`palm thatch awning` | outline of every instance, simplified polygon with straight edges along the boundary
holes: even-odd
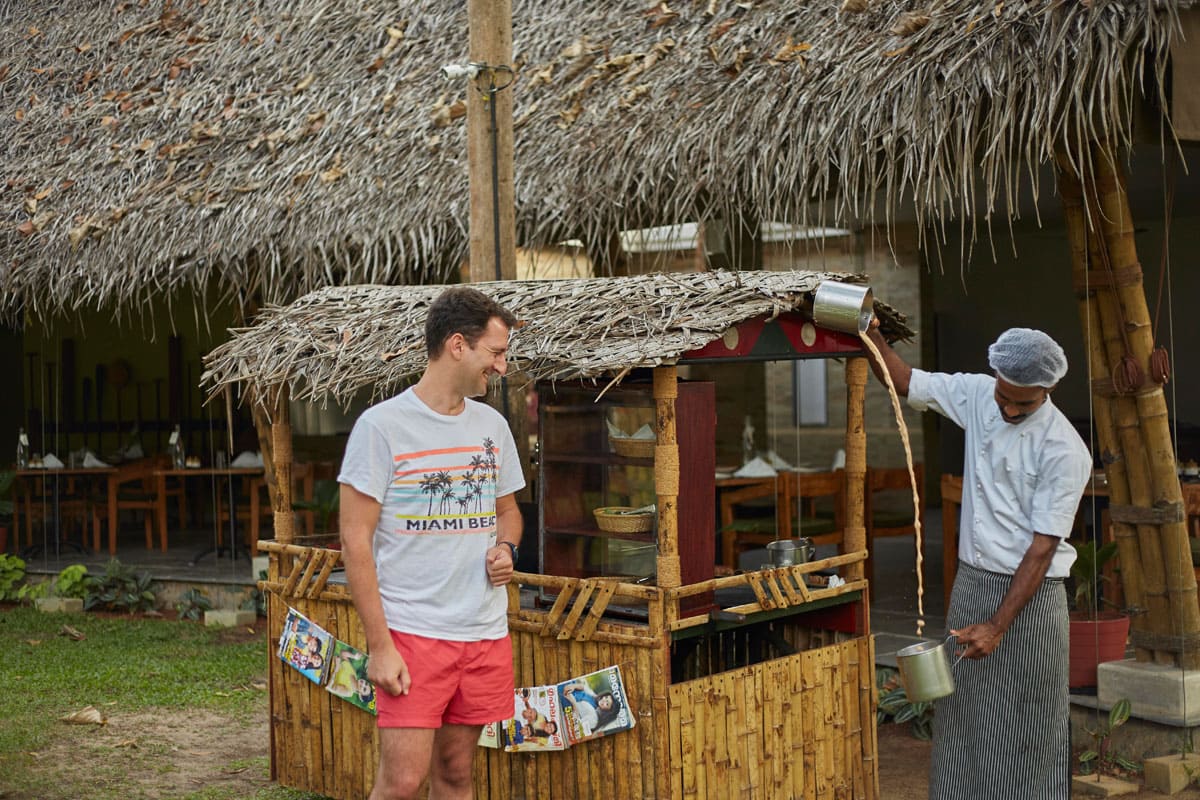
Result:
[[[813,294],[823,280],[864,283],[864,276],[811,272],[716,271],[712,272],[548,281],[506,281],[471,284],[514,312],[524,324],[511,335],[509,365],[534,380],[621,375],[632,368],[659,366],[717,339],[729,328],[751,318],[810,308]],[[251,327],[234,331],[231,339],[205,356],[206,371],[201,381],[213,393],[230,384],[241,384],[262,400],[274,386],[289,385],[292,398],[345,403],[364,387],[375,397],[388,396],[404,381],[417,377],[427,364],[423,327],[428,306],[446,286],[358,286],[326,288],[301,298],[287,307],[267,307]],[[903,314],[876,300],[875,308],[883,330],[892,338],[912,336]]]
[[[466,3],[443,0],[367,4],[306,0],[131,2],[0,0],[4,223],[0,241],[0,312],[22,308],[37,315],[76,307],[147,302],[168,289],[218,283],[227,293],[259,291],[266,301],[283,302],[330,283],[424,283],[448,278],[467,253],[466,85],[445,83],[439,67],[466,59]],[[977,0],[678,2],[563,0],[551,3],[516,0],[514,5],[517,240],[531,246],[579,237],[600,256],[619,229],[709,219],[821,223],[871,216],[878,196],[887,222],[901,203],[913,203],[920,222],[1011,204],[1020,178],[1051,158],[1054,144],[1076,137],[1129,142],[1131,101],[1145,83],[1160,92],[1168,39],[1183,0]]]

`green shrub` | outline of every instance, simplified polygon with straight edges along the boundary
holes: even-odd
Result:
[[[175,605],[175,609],[178,613],[180,619],[187,619],[197,621],[203,617],[204,612],[212,610],[213,606],[207,595],[198,589],[193,588],[184,593]]]
[[[152,580],[148,573],[136,571],[132,568],[122,564],[116,559],[112,559],[106,566],[104,574],[100,576],[89,576],[86,580],[87,593],[84,599],[85,611],[96,608],[130,612],[153,610],[155,602],[155,593],[151,590]]]
[[[881,667],[876,670],[876,680],[879,696],[877,715],[877,722],[881,725],[890,721],[897,723],[909,722],[912,734],[916,739],[929,740],[932,736],[933,703],[928,702],[912,702],[908,699],[904,688],[900,681],[898,672],[892,668]]]
[[[0,554],[0,601],[7,601],[18,600],[19,588],[26,575],[26,563],[17,556],[6,554]]]
[[[55,579],[53,585],[53,595],[62,598],[69,598],[84,599],[88,593],[87,579],[88,575],[86,565],[76,564],[64,568]]]

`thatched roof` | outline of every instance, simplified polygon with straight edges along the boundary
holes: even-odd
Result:
[[[445,280],[465,256],[468,207],[464,104],[466,87],[443,82],[438,67],[467,59],[465,2],[342,3],[325,0],[177,0],[173,2],[0,0],[0,95],[3,99],[3,231],[0,235],[0,311],[22,304],[37,315],[61,308],[148,300],[173,287],[199,287],[214,279],[229,292],[259,289],[276,303],[334,283],[409,283]],[[715,218],[824,223],[870,216],[878,193],[888,221],[899,203],[912,201],[922,222],[975,207],[996,208],[1069,135],[1110,136],[1120,144],[1129,141],[1131,101],[1149,70],[1157,92],[1179,0],[820,1],[616,0],[515,1],[513,11],[517,79],[514,87],[519,242],[532,245],[579,237],[600,256],[617,229]]]
[[[659,366],[720,337],[728,328],[751,318],[811,308],[812,295],[823,280],[863,283],[863,276],[810,272],[711,272],[547,281],[506,281],[471,284],[514,312],[524,324],[511,335],[509,365],[532,380],[623,375],[631,368]],[[346,403],[363,387],[374,397],[388,396],[407,380],[417,377],[426,365],[424,324],[427,308],[446,286],[358,286],[318,290],[285,307],[267,307],[252,327],[233,331],[232,338],[207,355],[202,383],[214,392],[229,384],[244,384],[260,399],[268,396],[267,389],[287,383],[296,398]],[[884,332],[892,338],[912,336],[903,315],[877,299],[875,307]]]

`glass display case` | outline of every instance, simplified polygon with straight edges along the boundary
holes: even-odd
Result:
[[[556,382],[539,384],[538,442],[540,451],[538,471],[540,568],[543,573],[572,577],[618,577],[631,581],[654,582],[657,551],[654,439],[655,405],[650,384],[628,382],[601,393],[605,385]],[[712,578],[715,559],[714,475],[715,469],[715,391],[711,382],[680,383],[676,407],[676,427],[680,461],[679,516],[679,546],[683,584]],[[608,509],[597,519],[597,509]],[[618,509],[635,511],[623,516]]]

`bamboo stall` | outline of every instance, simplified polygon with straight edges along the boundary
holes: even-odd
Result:
[[[510,363],[529,379],[585,380],[598,395],[639,367],[651,368],[656,440],[652,462],[657,499],[656,582],[644,585],[616,577],[517,573],[507,590],[517,686],[554,682],[612,664],[621,665],[635,728],[560,752],[526,753],[482,750],[476,761],[475,794],[480,798],[727,797],[878,798],[873,647],[863,571],[866,549],[861,490],[849,492],[843,552],[814,562],[688,581],[689,567],[681,564],[681,517],[688,515],[676,434],[677,366],[715,356],[762,360],[752,337],[725,334],[794,320],[811,334],[796,346],[809,358],[836,355],[847,358],[846,468],[853,484],[866,470],[862,399],[867,364],[857,337],[814,328],[810,317],[813,292],[823,280],[860,281],[854,276],[796,272],[713,273],[547,282],[502,282],[475,284],[526,322],[511,338]],[[259,322],[210,354],[205,381],[214,394],[243,383],[271,415],[276,459],[287,459],[288,396],[345,398],[362,386],[383,397],[423,368],[423,313],[442,287],[352,287],[316,292],[285,308],[267,308]],[[341,798],[366,798],[377,766],[374,720],[272,658],[270,672],[272,777],[284,785]],[[284,523],[280,538],[259,545],[271,557],[267,581],[270,648],[276,647],[288,607],[297,609],[341,640],[364,649],[364,637],[344,583],[337,579],[341,553],[324,542],[298,542]],[[911,336],[900,313],[876,301],[875,312],[891,338]],[[743,590],[739,603],[723,607],[713,600],[729,589]],[[620,605],[636,605],[646,612],[636,618],[610,613]],[[617,305],[632,311],[623,317],[599,312]],[[845,578],[842,586],[816,576],[832,572]],[[287,517],[285,495],[276,510]]]

